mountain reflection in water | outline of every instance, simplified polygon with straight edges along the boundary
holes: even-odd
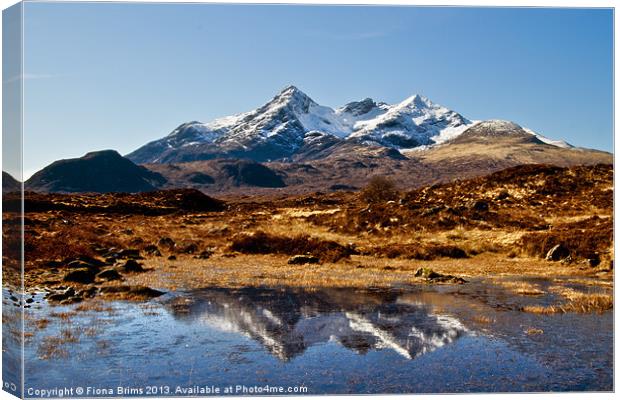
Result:
[[[409,360],[451,343],[468,331],[460,321],[451,316],[432,313],[430,307],[422,303],[407,301],[396,292],[346,289],[323,289],[317,290],[250,288],[234,289],[210,288],[179,294],[164,301],[165,306],[178,321],[200,322],[225,332],[235,332],[248,336],[262,345],[274,356],[283,361],[289,361],[314,345],[331,341],[339,344],[360,354],[364,354],[373,349],[390,349]]]

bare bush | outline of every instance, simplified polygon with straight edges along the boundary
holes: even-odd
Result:
[[[400,194],[394,182],[388,178],[383,176],[373,176],[367,185],[360,193],[361,199],[370,204],[385,202],[398,199]]]

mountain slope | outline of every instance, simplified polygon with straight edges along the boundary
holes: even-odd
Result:
[[[4,171],[2,173],[2,192],[5,193],[19,191],[21,191],[21,183],[8,173]]]
[[[68,159],[56,161],[35,174],[26,181],[26,189],[35,191],[50,192],[141,192],[154,190],[167,181],[162,176],[134,163],[112,150],[92,152],[80,158]]]
[[[261,107],[249,112],[218,119],[210,123],[190,122],[181,125],[164,138],[151,142],[126,156],[136,163],[160,163],[183,162],[221,158],[249,158],[260,162],[298,157],[312,132],[330,136],[330,142],[345,140],[367,145],[395,148],[410,148],[442,142],[460,133],[473,123],[455,112],[434,103],[422,96],[415,95],[398,104],[392,105],[375,101],[369,98],[334,109],[320,105],[294,86],[288,86],[270,101]]]

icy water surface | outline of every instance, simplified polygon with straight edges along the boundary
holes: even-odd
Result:
[[[570,314],[543,316],[518,312],[518,299],[503,298],[485,286],[468,285],[454,287],[382,290],[327,289],[317,290],[252,288],[244,289],[207,288],[190,292],[171,293],[146,303],[102,302],[88,310],[74,311],[80,305],[51,307],[39,298],[27,312],[25,383],[26,397],[37,397],[35,390],[61,388],[81,388],[87,396],[152,395],[204,395],[216,390],[241,394],[269,384],[270,390],[299,393],[400,393],[612,390],[613,363],[612,358],[613,329],[612,314]]]

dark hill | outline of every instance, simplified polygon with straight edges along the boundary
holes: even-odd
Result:
[[[251,186],[277,188],[286,186],[282,177],[271,169],[262,164],[249,160],[225,160],[219,165],[219,169],[222,179],[231,181],[234,186]]]
[[[5,193],[19,191],[21,190],[21,183],[8,173],[3,171],[2,174],[2,192]]]
[[[150,191],[155,190],[167,181],[164,177],[143,167],[139,166],[112,150],[101,151],[88,153],[83,157],[56,161],[35,174],[25,183],[28,190],[47,192],[125,192],[130,193]]]

